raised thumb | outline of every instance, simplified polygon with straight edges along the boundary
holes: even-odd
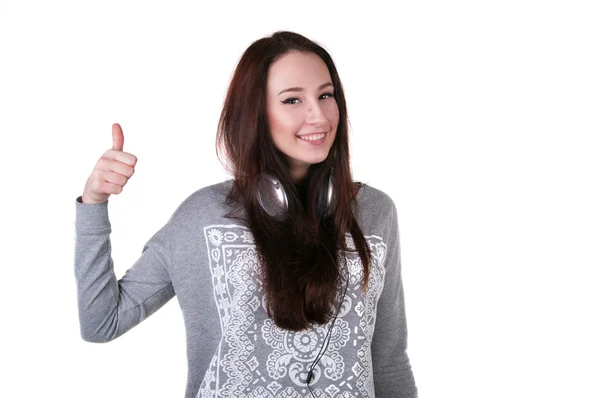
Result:
[[[119,151],[123,151],[124,137],[123,132],[121,127],[118,123],[114,123],[112,126],[113,148],[111,149]]]

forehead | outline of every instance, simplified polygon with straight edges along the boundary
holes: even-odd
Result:
[[[286,88],[293,87],[301,87],[310,90],[314,89],[326,82],[331,82],[331,77],[326,65],[320,57],[313,53],[307,53],[296,51],[292,51],[282,56],[273,63],[269,68],[267,80],[267,91],[271,93],[275,91],[275,95],[280,91]]]

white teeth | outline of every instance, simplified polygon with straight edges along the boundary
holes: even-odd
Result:
[[[326,134],[316,134],[314,135],[304,136],[298,137],[301,139],[310,141],[314,141],[322,139],[325,135]]]

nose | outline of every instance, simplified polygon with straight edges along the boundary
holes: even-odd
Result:
[[[322,125],[326,123],[328,121],[324,113],[319,105],[317,104],[318,105],[313,105],[309,106],[307,113],[306,119],[306,123],[309,124],[313,124]]]

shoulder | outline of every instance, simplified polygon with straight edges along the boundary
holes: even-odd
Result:
[[[355,203],[353,209],[354,215],[364,234],[382,236],[387,235],[392,232],[393,226],[397,221],[397,213],[396,206],[392,198],[387,193],[382,190],[367,184],[362,183],[356,197]]]
[[[184,202],[189,201],[189,202],[202,201],[207,199],[220,201],[226,196],[231,188],[233,183],[233,179],[229,179],[199,189],[192,193],[188,197]]]
[[[359,190],[357,194],[356,201],[362,212],[396,212],[396,207],[394,201],[387,193],[382,190],[365,183],[361,183],[357,182],[356,184],[359,185]]]
[[[233,180],[229,179],[221,182],[200,188],[193,192],[186,198],[181,203],[176,209],[171,217],[175,219],[189,220],[190,217],[195,218],[201,215],[205,215],[211,217],[223,215],[227,207],[226,202],[226,198],[228,193],[231,188]]]

